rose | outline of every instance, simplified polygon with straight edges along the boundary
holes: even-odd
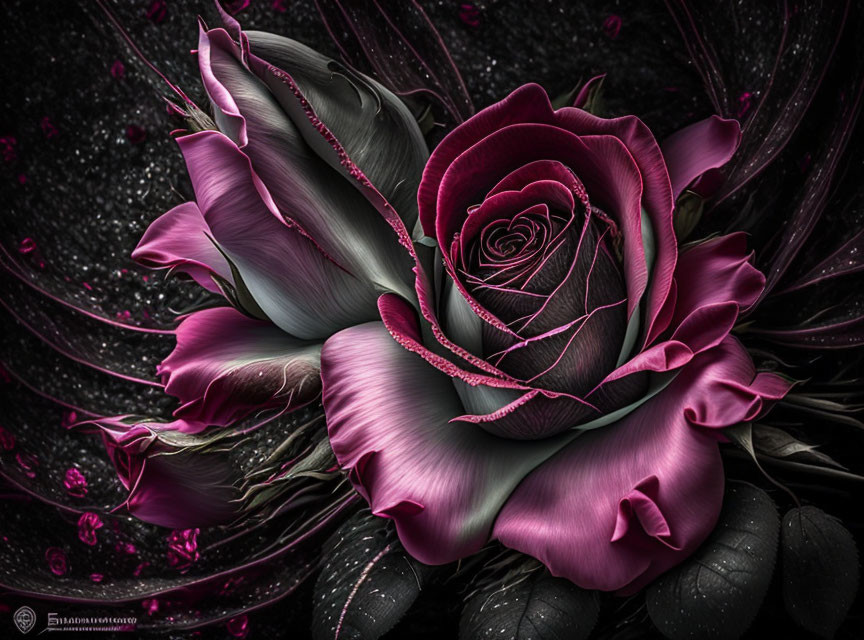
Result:
[[[64,478],[64,486],[68,494],[73,497],[82,498],[88,493],[88,484],[85,476],[76,467],[71,467],[67,469]]]
[[[415,119],[402,102],[374,80],[351,71],[295,41],[265,33],[241,33],[238,23],[223,13],[227,29],[201,29],[197,57],[204,86],[212,104],[213,122],[189,102],[177,108],[195,125],[176,139],[188,167],[195,199],[176,206],[151,224],[132,255],[140,264],[187,275],[209,291],[223,294],[232,306],[191,313],[177,329],[177,348],[157,369],[168,392],[181,400],[176,417],[209,425],[227,425],[251,411],[272,407],[300,408],[320,393],[319,358],[321,342],[337,330],[377,318],[376,298],[382,290],[411,295],[411,256],[401,248],[381,209],[410,230],[417,219],[416,191],[428,151]]]
[[[93,512],[84,512],[79,518],[77,523],[78,529],[78,536],[81,541],[90,546],[95,546],[98,542],[96,530],[105,526],[98,514]]]
[[[50,571],[55,575],[60,576],[65,575],[68,567],[66,554],[63,550],[57,547],[48,547],[45,552],[44,557]]]
[[[714,238],[679,252],[672,224],[673,204],[684,188],[727,161],[738,143],[738,123],[714,117],[675,133],[660,149],[647,127],[634,116],[604,120],[575,107],[553,110],[543,89],[529,84],[455,128],[435,149],[424,171],[418,197],[422,228],[439,246],[434,261],[417,249],[416,300],[384,293],[378,303],[383,322],[346,329],[329,338],[322,351],[323,398],[333,452],[376,514],[393,518],[404,546],[419,560],[436,565],[476,553],[490,538],[540,559],[551,571],[589,589],[633,591],[689,555],[712,530],[722,502],[723,476],[715,429],[754,418],[788,390],[788,383],[773,374],[756,373],[749,355],[729,333],[741,310],[756,300],[766,280],[749,262],[742,234]]]
[[[737,123],[714,118],[690,126],[658,147],[647,127],[634,117],[605,121],[574,107],[553,111],[541,88],[528,85],[450,132],[419,175],[426,155],[417,125],[398,99],[378,85],[287,39],[244,32],[228,17],[225,29],[202,30],[198,53],[202,77],[213,106],[215,125],[189,104],[183,107],[201,130],[179,138],[196,197],[153,223],[133,256],[149,266],[174,268],[224,296],[233,307],[194,312],[179,326],[177,348],[159,368],[167,389],[182,401],[174,424],[100,425],[139,517],[184,528],[228,518],[222,495],[190,519],[186,498],[166,509],[167,497],[180,483],[203,491],[211,479],[155,467],[159,452],[211,424],[228,425],[255,408],[300,406],[316,396],[319,356],[331,448],[376,513],[394,518],[405,548],[425,562],[445,562],[468,555],[493,538],[541,559],[552,571],[586,587],[634,589],[690,553],[712,528],[723,493],[718,450],[707,429],[754,417],[787,388],[779,378],[755,372],[747,354],[729,334],[740,310],[757,298],[765,279],[748,263],[742,235],[717,238],[679,254],[671,223],[674,199],[707,172],[725,164],[737,145]],[[409,233],[419,212],[428,248],[413,244]],[[718,408],[705,398],[723,398]]]

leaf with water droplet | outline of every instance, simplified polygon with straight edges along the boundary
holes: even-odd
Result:
[[[578,640],[588,638],[597,621],[600,608],[595,593],[581,589],[567,580],[553,577],[547,571],[534,571],[495,591],[479,591],[468,600],[463,611],[460,626],[459,640],[478,640],[486,638],[501,640]]]
[[[399,542],[392,521],[374,516],[367,510],[363,510],[346,521],[325,544],[323,550],[326,562],[315,586],[312,628],[313,637],[317,640],[375,640],[390,630],[405,614],[418,596],[425,579],[433,572],[431,568],[416,561],[407,554]]]
[[[718,639],[736,639],[746,631],[757,614],[770,584],[776,557],[780,520],[773,500],[761,489],[745,483],[729,483],[719,519],[714,531],[697,551],[683,563],[662,576],[647,589],[646,598],[649,615],[661,632],[672,640],[687,638]]]

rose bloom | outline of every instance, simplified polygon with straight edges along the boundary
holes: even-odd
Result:
[[[46,549],[44,556],[49,569],[54,575],[61,576],[67,572],[67,559],[64,551],[57,547],[50,547]]]
[[[67,469],[64,478],[64,486],[68,494],[73,497],[82,498],[88,493],[88,484],[85,476],[76,467],[71,467]]]
[[[321,355],[325,408],[333,451],[375,513],[394,519],[404,547],[420,560],[434,565],[469,556],[492,539],[541,560],[553,574],[590,589],[634,591],[690,554],[713,529],[722,503],[724,476],[718,446],[719,428],[755,418],[789,389],[785,380],[773,374],[757,374],[748,353],[730,333],[740,311],[757,300],[766,279],[750,263],[743,234],[714,238],[679,252],[672,225],[674,201],[687,185],[730,158],[740,138],[737,123],[714,117],[674,134],[661,150],[647,127],[635,117],[604,120],[575,107],[553,110],[543,89],[529,84],[455,128],[435,149],[424,171],[418,199],[424,233],[438,241],[437,261],[419,264],[416,301],[385,293],[378,302],[383,321],[344,330],[328,340]]]
[[[293,41],[241,29],[228,17],[225,29],[201,30],[197,56],[215,121],[178,138],[196,196],[155,220],[132,255],[141,263],[185,274],[231,305],[192,313],[178,326],[176,348],[159,368],[167,392],[180,398],[177,420],[160,428],[194,434],[211,425],[225,426],[260,408],[302,406],[322,394],[330,441],[338,461],[375,514],[394,519],[402,545],[420,561],[436,565],[466,557],[493,540],[537,558],[553,573],[586,588],[632,592],[688,556],[712,530],[722,505],[724,476],[718,446],[721,428],[757,417],[789,389],[780,376],[756,372],[748,353],[730,333],[740,313],[758,298],[766,279],[751,265],[743,234],[717,237],[679,249],[673,228],[674,203],[685,188],[706,196],[739,142],[738,123],[714,117],[691,125],[660,144],[635,116],[604,120],[583,110],[587,87],[570,107],[554,110],[541,87],[529,84],[455,128],[429,156],[417,123],[398,98],[370,78],[360,77]],[[204,501],[209,524],[231,518],[205,483],[217,486],[203,470],[170,470],[163,479],[151,469],[144,490],[129,498],[141,518],[178,528],[195,527]],[[103,428],[121,474],[131,488],[152,430],[116,422]],[[188,479],[197,490],[176,497],[174,476]]]
[[[105,526],[99,515],[93,512],[84,512],[79,518],[77,523],[78,529],[78,536],[81,541],[90,546],[94,546],[98,543],[97,530]]]

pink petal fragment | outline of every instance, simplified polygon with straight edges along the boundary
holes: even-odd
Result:
[[[753,303],[764,288],[765,276],[749,263],[752,256],[746,253],[746,235],[741,232],[710,239],[694,246],[680,254],[670,295],[659,316],[652,335],[648,336],[648,344],[654,342],[659,336],[658,330],[669,328],[671,335],[642,352],[608,375],[598,387],[588,394],[589,398],[608,383],[642,371],[668,371],[682,367],[694,356],[721,343],[737,321],[739,311]]]
[[[170,268],[188,274],[201,286],[215,293],[220,293],[219,288],[210,276],[211,273],[233,283],[230,269],[226,261],[208,237],[212,232],[195,202],[188,202],[177,206],[165,213],[150,224],[131,256],[134,260],[147,267],[154,268]]]
[[[675,277],[677,282],[677,300],[671,324],[674,328],[697,308],[718,302],[735,302],[743,311],[758,299],[765,285],[765,276],[751,264],[752,254],[747,253],[746,233],[739,232],[714,238],[698,244],[681,253]]]
[[[643,187],[642,204],[651,222],[656,244],[655,260],[648,297],[646,330],[649,335],[659,312],[669,294],[677,257],[677,243],[672,225],[674,203],[669,177],[661,150],[648,127],[634,115],[611,119],[600,118],[576,108],[563,108],[554,113],[559,125],[582,136],[599,135],[608,135],[619,139],[627,149],[638,167],[642,180]],[[590,189],[588,194],[594,199]]]
[[[722,118],[716,115],[688,126],[674,133],[665,140],[661,147],[671,182],[673,198],[677,198],[688,185],[707,171],[725,165],[736,151],[741,137],[740,127],[736,120]]]
[[[418,202],[421,222],[426,236],[436,237],[436,208],[441,181],[450,164],[465,150],[500,128],[518,122],[546,121],[551,106],[544,105],[543,100],[549,101],[544,90],[537,84],[527,84],[517,89],[503,100],[488,107],[479,112],[448,134],[438,145],[428,160],[418,191]]]

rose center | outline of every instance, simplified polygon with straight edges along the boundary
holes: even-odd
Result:
[[[578,206],[579,212],[557,209],[547,201],[526,207],[514,215],[503,215],[475,220],[473,236],[463,246],[461,279],[472,296],[510,329],[511,334],[484,324],[483,356],[493,364],[516,378],[547,389],[572,393],[584,393],[615,366],[626,324],[626,292],[619,261],[612,243],[614,231],[607,215]],[[482,208],[468,215],[482,215]]]

